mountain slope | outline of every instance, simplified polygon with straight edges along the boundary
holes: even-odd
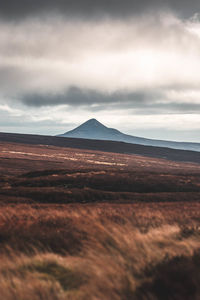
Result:
[[[91,119],[74,129],[59,136],[64,137],[87,138],[85,139],[94,139],[111,140],[115,140],[116,138],[120,138],[123,134],[119,131],[115,129],[111,128],[109,128],[105,126],[95,119]]]
[[[160,140],[156,140],[138,137],[133,136],[125,134],[115,129],[107,127],[95,119],[91,119],[74,129],[58,136],[62,137],[81,138],[85,139],[108,140],[114,141],[118,141],[135,144],[160,147],[166,147],[176,149],[189,150],[196,151],[200,152],[200,143],[177,142]]]

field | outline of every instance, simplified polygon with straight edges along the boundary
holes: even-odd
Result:
[[[40,300],[90,299],[109,300],[123,300],[170,299],[181,300],[188,299],[195,300],[200,298],[200,164],[173,161],[144,156],[113,153],[51,146],[23,144],[0,142],[0,283],[1,299],[10,300]]]

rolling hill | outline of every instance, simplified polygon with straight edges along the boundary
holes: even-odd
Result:
[[[133,136],[125,134],[116,129],[110,128],[107,127],[95,119],[90,119],[76,128],[63,134],[59,135],[61,137],[80,138],[84,139],[107,140],[124,142],[134,144],[144,145],[148,146],[165,147],[177,149],[196,151],[200,152],[200,143],[179,142],[159,140],[156,140]]]
[[[0,133],[0,142],[7,143],[16,143],[34,145],[44,145],[60,147],[91,150],[118,153],[127,154],[131,154],[149,157],[161,158],[170,160],[175,161],[182,161],[189,162],[200,163],[200,153],[195,151],[187,151],[183,150],[173,149],[162,147],[148,146],[115,141],[97,140],[92,139],[74,138],[67,138],[50,136],[36,135],[24,134],[4,133]]]

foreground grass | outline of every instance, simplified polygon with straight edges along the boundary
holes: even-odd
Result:
[[[40,205],[34,206],[28,205],[4,206],[0,207],[0,283],[1,299],[9,300],[46,299],[54,300],[75,299],[111,299],[115,300],[142,299],[199,299],[200,295],[200,214],[200,203],[181,203],[149,204],[122,205],[98,205],[92,206],[68,205],[58,206]]]

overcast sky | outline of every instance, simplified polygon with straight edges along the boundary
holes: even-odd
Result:
[[[5,132],[37,133],[42,134],[57,134],[65,132],[91,118],[96,118],[107,126],[116,128],[128,134],[153,138],[192,141],[200,142],[200,0],[194,0],[159,0],[81,0],[77,1],[73,0],[22,0],[14,1],[8,0],[0,2],[0,131]]]

